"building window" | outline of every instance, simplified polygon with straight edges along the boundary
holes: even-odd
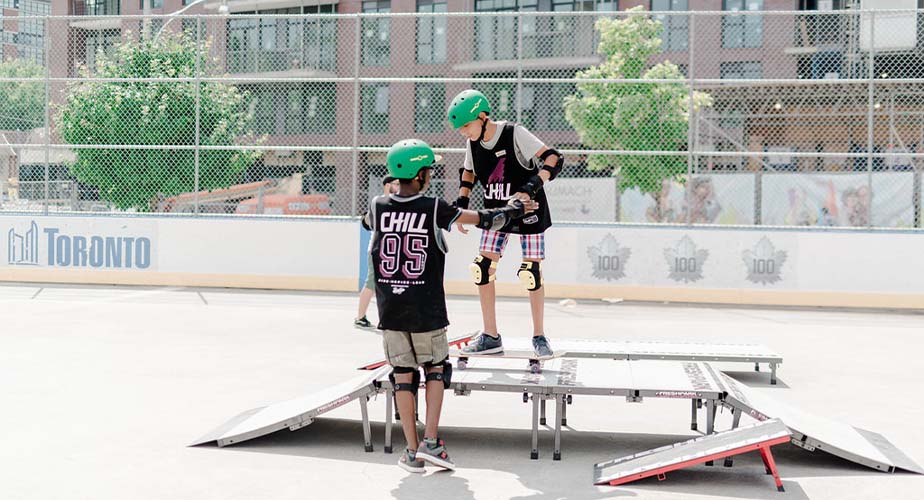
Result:
[[[149,8],[154,9],[163,8],[163,0],[148,0]],[[139,0],[139,8],[143,10],[144,8],[144,0]]]
[[[119,28],[114,29],[94,30],[85,31],[85,55],[84,62],[91,72],[95,70],[97,58],[101,54],[108,57],[112,55],[117,44],[121,43],[121,32]]]
[[[446,41],[447,17],[419,17],[416,22],[417,52],[417,63],[424,64],[444,63],[446,59]],[[443,13],[447,12],[446,0],[417,0],[417,12],[436,13]]]
[[[512,16],[489,17],[476,17],[475,32],[475,59],[480,60],[508,60],[516,58],[518,19]],[[475,0],[475,11],[480,12],[508,12],[536,10],[538,6],[538,0]]]
[[[228,41],[228,71],[232,73],[267,72],[309,69],[332,71],[336,70],[336,19],[308,18],[295,17],[301,14],[324,14],[336,12],[336,5],[329,4],[260,11],[263,14],[279,15],[288,14],[292,17],[268,18],[233,18],[228,21],[227,37]]]
[[[363,84],[361,94],[361,132],[371,134],[387,133],[389,126],[389,113],[390,89],[388,83],[375,83],[373,84]]]
[[[442,83],[427,83],[415,83],[415,132],[420,133],[438,133],[445,131],[445,85]]]
[[[659,15],[654,17],[663,24],[662,40],[662,50],[666,52],[673,51],[684,51],[688,50],[689,44],[689,18],[685,15]],[[688,0],[652,0],[651,7],[652,11],[688,11]]]
[[[723,47],[728,48],[753,48],[762,46],[762,31],[763,27],[762,16],[756,15],[723,15],[723,29],[722,33]],[[745,11],[759,11],[763,9],[763,0],[723,0],[723,10],[735,12]]]
[[[362,63],[367,66],[385,66],[389,64],[390,49],[389,18],[362,18]],[[362,13],[390,13],[390,0],[367,0],[362,3]]]
[[[762,79],[762,71],[761,62],[757,61],[740,61],[738,62],[723,62],[720,66],[720,78],[725,79]]]

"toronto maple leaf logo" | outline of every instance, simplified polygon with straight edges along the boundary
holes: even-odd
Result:
[[[631,254],[631,249],[627,247],[621,247],[615,237],[611,234],[607,234],[598,245],[588,247],[587,254],[592,266],[592,276],[599,279],[604,279],[608,281],[613,281],[618,280],[626,276],[625,269],[626,264]]]
[[[742,257],[747,269],[747,274],[746,279],[754,283],[765,284],[772,284],[782,280],[782,267],[787,258],[787,252],[781,250],[777,250],[770,240],[766,237],[762,237],[752,249],[743,251]]]
[[[674,248],[668,248],[664,250],[664,255],[670,271],[668,277],[674,281],[687,283],[697,281],[703,278],[703,266],[708,257],[709,253],[707,249],[698,249],[696,245],[689,236],[683,236]]]

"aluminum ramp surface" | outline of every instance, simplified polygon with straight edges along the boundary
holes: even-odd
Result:
[[[757,344],[717,344],[702,342],[646,341],[633,340],[613,341],[579,340],[561,340],[552,338],[552,349],[566,352],[565,358],[603,358],[619,360],[661,360],[752,363],[757,367],[762,363],[769,365],[771,384],[776,384],[776,368],[783,360],[782,356],[765,346]],[[504,339],[505,346],[513,350],[532,350],[531,341],[526,337],[512,337]],[[449,341],[451,347],[461,347],[473,337],[468,335],[455,338]],[[387,364],[383,359],[362,365],[359,369],[374,369]]]
[[[768,471],[774,475],[778,489],[784,491],[768,448],[789,441],[791,432],[780,420],[772,419],[749,426],[705,436],[596,464],[593,470],[593,480],[596,485],[619,485],[647,477],[656,476],[661,480],[667,472],[698,464],[752,451],[760,451]]]
[[[821,450],[855,463],[886,472],[893,472],[897,469],[924,474],[921,467],[897,448],[882,435],[852,426],[845,423],[814,415],[779,401],[734,380],[726,375],[722,374],[727,393],[724,403],[735,411],[740,411],[758,420],[778,418],[792,431],[792,443],[810,451]]]
[[[191,447],[215,441],[220,447],[238,443],[284,429],[296,430],[310,424],[314,419],[323,414],[355,400],[359,400],[363,417],[366,449],[371,452],[371,439],[369,433],[369,423],[366,402],[366,398],[379,390],[376,380],[390,373],[391,368],[387,366],[375,370],[364,372],[360,375],[336,385],[328,387],[318,392],[301,397],[246,411],[236,416],[191,444]]]

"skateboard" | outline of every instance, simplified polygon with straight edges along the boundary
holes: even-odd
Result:
[[[556,351],[550,356],[537,356],[533,350],[507,349],[500,353],[487,354],[469,353],[464,353],[461,349],[455,348],[449,350],[449,357],[453,358],[457,358],[457,367],[461,370],[466,370],[469,358],[485,358],[524,359],[528,360],[528,370],[533,373],[540,373],[544,361],[565,356],[567,353],[563,351]]]

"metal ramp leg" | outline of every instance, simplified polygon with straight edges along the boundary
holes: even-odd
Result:
[[[371,429],[368,412],[368,396],[365,395],[359,398],[361,409],[363,424],[364,443],[366,452],[373,452],[373,447],[371,439]]]
[[[716,412],[716,401],[712,399],[708,399],[706,402],[707,406],[706,410],[707,416],[707,427],[706,434],[710,435],[714,433],[715,418]],[[712,466],[714,461],[709,461],[705,462],[705,466]]]
[[[393,450],[392,446],[393,416],[393,410],[392,406],[393,400],[393,391],[389,388],[386,392],[386,409],[385,434],[384,453],[391,454]]]
[[[533,459],[538,459],[539,455],[538,444],[538,429],[539,399],[535,393],[532,396],[533,405],[532,403],[532,429],[531,444],[532,446],[530,458]]]
[[[697,420],[698,414],[697,416],[698,411],[699,399],[692,399],[691,402],[692,409],[691,414],[691,430],[696,431],[698,428]]]
[[[564,410],[566,407],[566,395],[562,395],[555,398],[556,402],[556,422],[554,439],[553,460],[557,461],[561,459],[561,432]]]
[[[565,402],[562,406],[561,416],[560,421],[561,426],[567,426],[567,402]],[[563,396],[564,399],[567,396]]]
[[[769,364],[770,368],[770,384],[773,385],[777,385],[777,375],[776,377],[777,364],[775,363],[771,363]]]
[[[737,429],[739,426],[741,415],[742,413],[740,409],[732,408],[733,423],[732,424],[732,430]],[[733,458],[730,456],[725,458],[724,467],[733,467]]]
[[[539,424],[542,425],[546,425],[546,400],[542,399],[540,403],[540,417]]]
[[[778,473],[778,471],[769,446],[762,446],[759,450],[768,475],[773,475],[778,491],[782,492],[785,491]]]

